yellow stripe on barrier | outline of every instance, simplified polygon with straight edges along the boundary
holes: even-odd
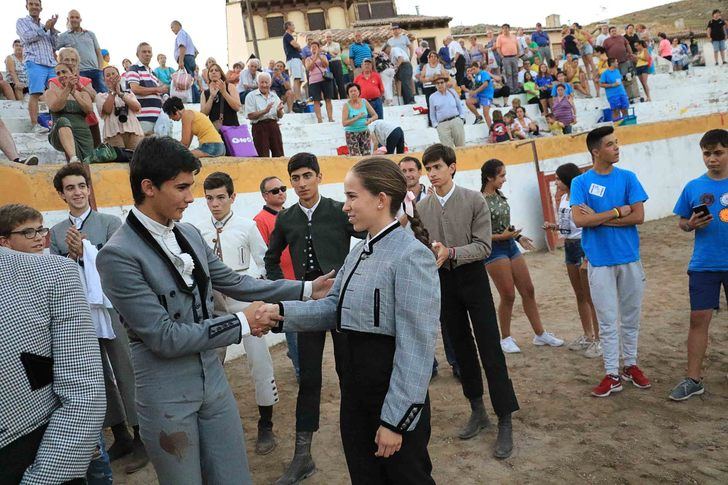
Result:
[[[24,203],[42,211],[66,209],[65,203],[59,198],[51,183],[58,165],[43,165],[36,167],[27,167],[8,162],[0,162],[0,205],[8,203]],[[238,193],[258,192],[260,182],[264,177],[273,175],[287,181],[287,159],[241,159],[224,157],[210,161],[206,160],[195,188],[195,196],[203,197],[201,180],[214,171],[226,171],[233,179]],[[621,145],[635,144],[695,134],[728,125],[728,113],[723,113],[616,128]],[[112,207],[133,204],[128,179],[128,167],[124,164],[92,165],[93,183],[96,200],[98,207]],[[530,146],[515,147],[520,142],[511,142],[458,148],[458,170],[478,170],[486,159],[497,158],[509,165],[533,162],[533,154]],[[534,138],[540,160],[562,157],[586,152],[585,139],[583,135]],[[319,160],[323,175],[323,183],[342,183],[346,173],[357,159],[352,157],[320,156]],[[401,155],[391,157],[397,161]],[[412,153],[419,157],[422,153]]]

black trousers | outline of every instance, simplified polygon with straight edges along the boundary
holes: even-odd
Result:
[[[465,397],[469,399],[475,399],[483,396],[483,382],[478,359],[478,352],[487,379],[491,402],[495,412],[499,416],[508,414],[520,409],[508,373],[506,361],[500,345],[500,336],[495,309],[486,271],[482,261],[463,265],[451,270],[441,268],[439,272],[441,287],[441,320],[446,327],[460,368],[462,386]],[[471,321],[475,339],[471,330]]]
[[[345,89],[346,84],[344,80],[342,65],[342,61],[338,60],[332,60],[329,64],[329,68],[334,76],[335,84],[334,90],[335,92],[334,99],[347,99],[347,95]]]
[[[377,446],[374,441],[379,427],[381,410],[389,387],[396,345],[394,337],[356,332],[348,332],[343,334],[347,338],[349,353],[346,361],[350,372],[342,390],[340,427],[343,446],[352,485],[404,484],[425,485],[435,483],[431,476],[432,465],[427,448],[430,437],[430,405],[428,396],[415,429],[404,434],[401,449],[389,458],[375,457]]]
[[[456,80],[457,86],[463,86],[466,78],[466,73],[467,67],[465,57],[461,55],[458,58],[455,63],[456,73]]]
[[[4,447],[0,451],[0,485],[15,485],[19,484],[26,470],[35,460],[36,455],[44,435],[47,425],[43,425],[35,430],[17,439]],[[81,485],[86,484],[86,478],[77,478],[62,484],[65,485]]]
[[[423,91],[426,97],[426,102],[428,110],[428,127],[431,126],[431,121],[429,116],[430,104],[430,96],[438,90],[434,87],[425,87],[424,86]]]
[[[406,152],[404,150],[405,146],[404,134],[401,127],[397,127],[389,135],[386,140],[386,146],[387,154],[402,154]]]

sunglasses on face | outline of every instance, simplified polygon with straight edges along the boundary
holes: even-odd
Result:
[[[285,186],[281,186],[269,190],[265,193],[273,194],[271,195],[277,195],[282,192],[283,193],[285,193],[287,189],[287,187]]]

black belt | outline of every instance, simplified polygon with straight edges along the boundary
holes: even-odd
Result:
[[[516,55],[509,55],[505,56],[501,56],[504,58],[514,58],[518,56]]]
[[[450,121],[459,117],[460,116],[454,116],[440,121],[437,123],[442,123]]]

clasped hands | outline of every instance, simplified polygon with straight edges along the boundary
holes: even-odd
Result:
[[[266,334],[272,329],[278,326],[279,322],[283,320],[283,316],[280,313],[280,308],[278,304],[267,304],[263,302],[257,301],[248,306],[243,312],[248,322],[252,335],[260,337]],[[334,278],[336,271],[332,271],[319,277],[312,281],[312,299],[320,299],[326,297],[334,282]]]

